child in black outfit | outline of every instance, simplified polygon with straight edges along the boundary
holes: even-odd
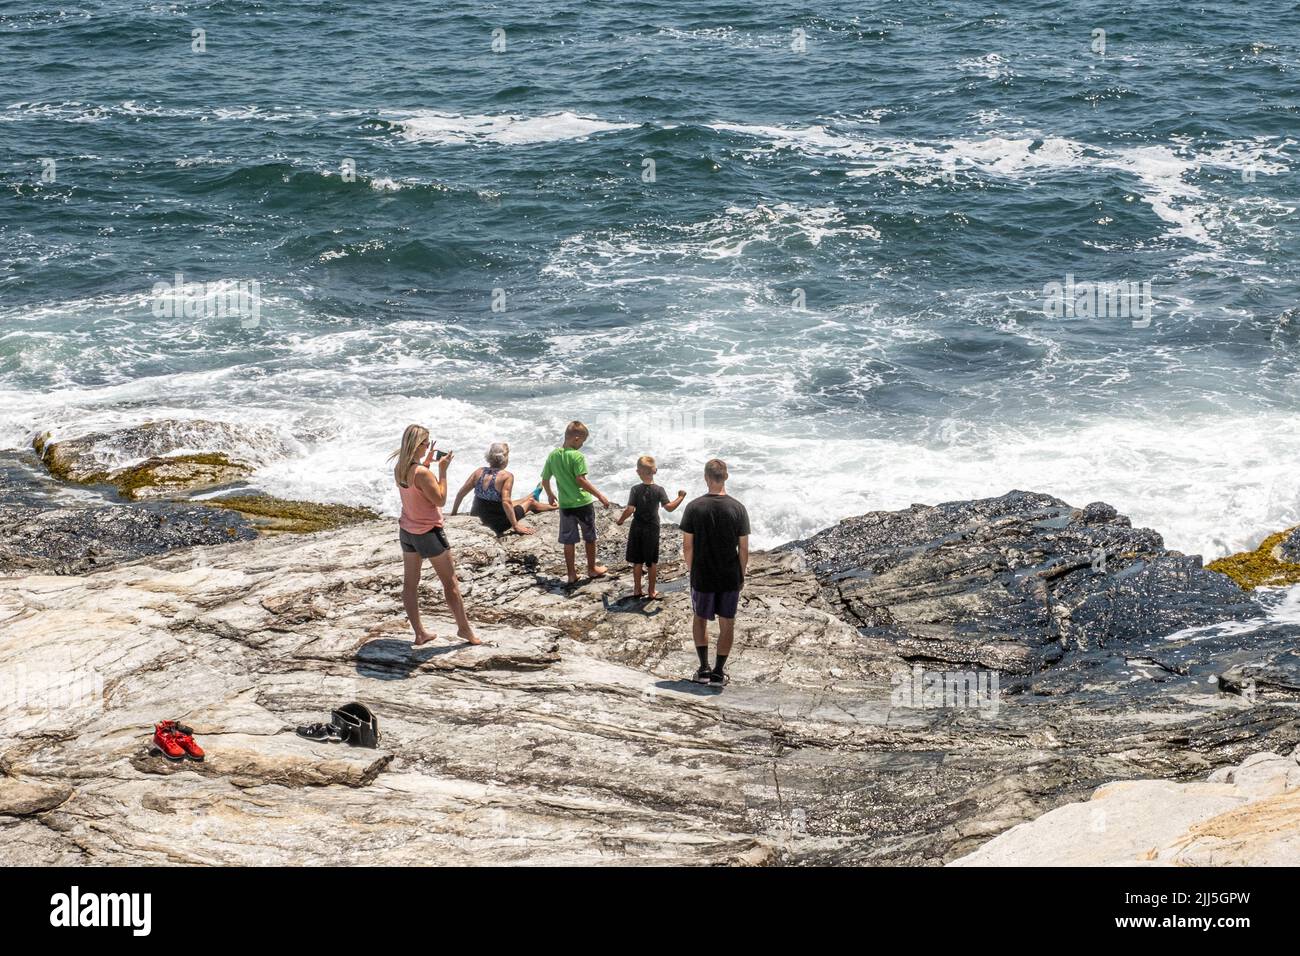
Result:
[[[685,490],[679,490],[677,498],[670,502],[664,488],[653,482],[658,469],[652,456],[643,456],[638,459],[636,469],[641,481],[629,492],[627,504],[616,523],[621,526],[629,516],[633,518],[627,541],[625,558],[633,567],[635,591],[633,597],[642,598],[642,565],[648,568],[648,599],[655,600],[660,596],[655,589],[657,568],[659,557],[660,520],[658,510],[661,504],[669,513],[676,510],[686,498]]]

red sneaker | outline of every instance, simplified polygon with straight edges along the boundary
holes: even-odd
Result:
[[[203,749],[199,746],[192,736],[193,732],[189,727],[176,723],[174,727],[174,738],[183,750],[186,758],[196,761],[203,761],[205,756]]]
[[[155,726],[155,733],[153,739],[153,746],[166,758],[173,761],[179,761],[185,758],[186,752],[177,739],[177,735],[172,721],[163,721]]]

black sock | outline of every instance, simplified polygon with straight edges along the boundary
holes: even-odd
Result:
[[[707,668],[708,664],[708,644],[704,645],[696,645],[697,654],[699,658],[701,667]]]
[[[727,655],[718,654],[716,659],[716,663],[713,671],[718,674],[722,674],[724,671],[724,667],[727,659]]]

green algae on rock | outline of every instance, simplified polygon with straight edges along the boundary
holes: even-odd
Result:
[[[114,485],[122,496],[131,500],[177,496],[231,484],[252,475],[252,467],[219,453],[151,457],[145,461],[114,472],[107,476],[107,483]]]
[[[203,504],[237,512],[247,518],[259,532],[267,534],[290,533],[309,533],[339,528],[379,518],[378,514],[368,509],[335,504],[322,504],[313,502],[289,500],[263,495],[239,495],[206,500]]]
[[[161,419],[125,427],[58,439],[49,430],[34,437],[31,446],[53,478],[83,484],[125,484],[134,489],[163,485],[162,497],[180,491],[208,488],[230,481],[231,472],[249,473],[282,445],[282,438],[273,429],[217,421]],[[195,471],[191,481],[184,478],[187,468]]]
[[[1300,582],[1300,563],[1287,561],[1282,556],[1281,545],[1293,529],[1288,529],[1267,537],[1254,551],[1242,552],[1218,559],[1206,565],[1206,569],[1226,575],[1246,591],[1263,586],[1282,586]]]
[[[52,477],[62,481],[88,485],[110,485],[127,501],[189,500],[199,507],[237,513],[261,534],[309,533],[339,528],[378,518],[370,509],[277,498],[249,490],[242,484],[255,472],[255,464],[218,451],[191,451],[205,446],[199,443],[209,439],[218,447],[250,447],[271,442],[271,437],[256,430],[219,422],[158,421],[106,433],[97,433],[63,441],[54,441],[49,431],[35,437],[31,445]],[[232,492],[222,497],[193,502],[193,495],[222,490]],[[136,463],[114,469],[111,462],[124,457]]]

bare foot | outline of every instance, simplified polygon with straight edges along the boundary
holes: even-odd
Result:
[[[642,598],[643,596],[642,592],[638,591],[634,591],[633,598],[638,600]]]
[[[458,631],[457,633],[459,637],[467,643],[473,646],[479,646],[484,643],[471,631],[470,632]]]
[[[661,596],[660,592],[656,591],[653,591],[648,594],[648,600],[660,600]]]
[[[593,579],[603,577],[607,574],[608,569],[604,566],[598,565],[592,568],[589,568],[588,577]]]
[[[436,635],[426,631],[421,633],[414,641],[414,646],[419,647],[436,639]]]

